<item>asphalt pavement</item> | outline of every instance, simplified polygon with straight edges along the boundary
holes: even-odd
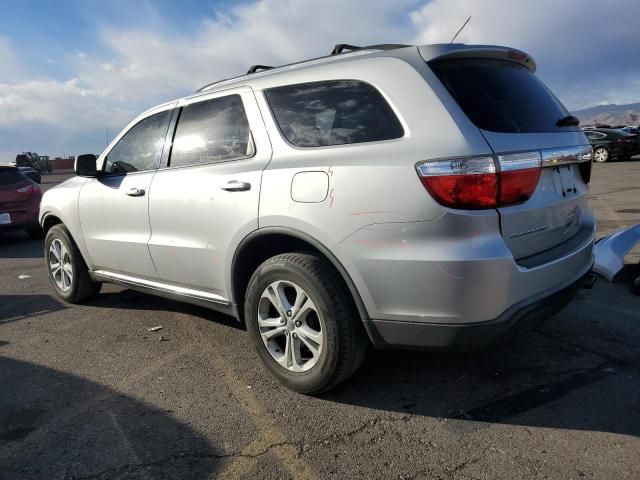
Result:
[[[401,479],[570,478],[640,479],[640,297],[630,295],[628,279],[637,273],[638,251],[627,257],[628,266],[615,284],[600,280],[557,316],[510,342],[473,355],[441,355],[417,352],[370,352],[362,368],[344,386],[316,398],[287,391],[267,375],[250,346],[247,334],[233,319],[208,310],[149,296],[115,286],[106,286],[97,299],[78,307],[57,300],[48,284],[42,256],[42,243],[15,231],[0,235],[0,479],[198,479],[202,478]],[[597,215],[600,235],[640,221],[640,161],[595,165],[590,199]],[[46,175],[43,187],[50,187],[65,176]]]

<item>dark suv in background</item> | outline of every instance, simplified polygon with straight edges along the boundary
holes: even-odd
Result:
[[[640,136],[631,134],[621,130],[609,128],[585,128],[584,132],[593,148],[593,161],[603,163],[612,160],[624,160],[629,159],[635,155],[640,154]]]

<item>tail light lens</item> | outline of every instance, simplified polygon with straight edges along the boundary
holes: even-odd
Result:
[[[503,205],[522,202],[528,200],[535,190],[539,180],[541,172],[541,164],[542,160],[540,152],[527,152],[505,155],[501,155],[497,156],[500,167],[500,177],[499,204]]]
[[[418,173],[423,184],[439,203],[453,208],[478,209],[496,207],[498,187],[498,181],[495,164],[492,157],[475,157],[477,158],[442,160],[424,162],[418,166]]]
[[[417,166],[418,173],[423,184],[438,202],[448,207],[462,209],[478,209],[491,208],[526,201],[534,192],[540,178],[542,158],[538,151],[497,156],[496,160],[492,156],[441,160],[423,162]]]

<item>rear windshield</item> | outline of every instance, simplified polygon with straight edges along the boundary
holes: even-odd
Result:
[[[0,168],[0,185],[10,185],[18,183],[24,180],[24,176],[19,170],[11,168]]]
[[[524,66],[512,62],[490,59],[457,59],[430,62],[430,66],[436,75],[445,86],[465,113],[476,126],[484,130],[507,133],[529,133],[566,131],[577,130],[575,126],[556,127],[556,121],[570,114],[567,110],[539,79]]]

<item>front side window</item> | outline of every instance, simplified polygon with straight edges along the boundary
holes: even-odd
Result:
[[[277,122],[283,134],[291,144],[301,147],[312,147],[360,143],[401,138],[404,134],[404,130],[394,112],[380,93],[371,85],[355,80],[340,80],[308,83],[274,88],[265,91],[265,95]]]
[[[191,104],[183,108],[178,121],[170,161],[170,166],[178,166],[219,162],[253,156],[254,150],[248,121],[240,95],[236,94]]]
[[[109,153],[106,159],[105,172],[111,174],[125,174],[130,172],[150,170],[158,168],[168,127],[171,119],[172,109],[149,116],[138,123],[126,133]]]

